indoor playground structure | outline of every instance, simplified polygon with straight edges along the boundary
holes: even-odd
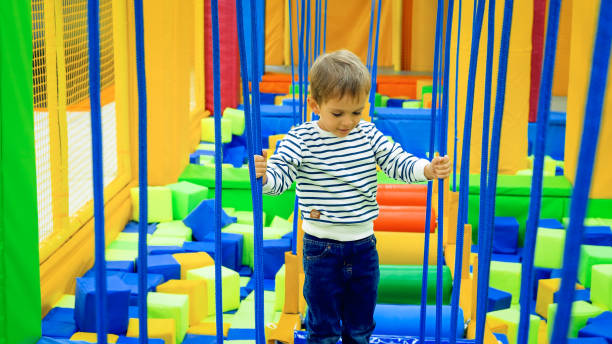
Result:
[[[130,343],[173,344],[306,343],[302,231],[295,185],[279,196],[262,195],[261,179],[255,179],[253,156],[273,153],[290,128],[318,118],[307,105],[309,67],[320,54],[346,48],[356,53],[371,72],[372,88],[362,117],[410,153],[423,158],[448,155],[454,163],[450,178],[409,185],[378,172],[379,215],[374,224],[381,269],[372,343],[426,343],[612,344],[612,164],[607,151],[612,145],[612,92],[608,82],[612,31],[612,0],[353,0],[133,0],[0,0],[0,344]]]

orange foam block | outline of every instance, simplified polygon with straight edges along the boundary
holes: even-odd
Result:
[[[176,327],[174,319],[148,319],[148,334],[149,338],[156,338],[164,340],[164,344],[172,344],[176,343]],[[127,332],[126,336],[138,338],[139,336],[139,319],[135,318],[130,318]]]
[[[423,233],[427,227],[431,234],[435,231],[436,217],[433,208],[431,210],[430,223],[426,224],[426,206],[381,205],[379,208],[379,214],[378,218],[374,220],[374,231],[405,232]]]
[[[181,279],[187,279],[187,271],[189,270],[206,266],[214,265],[214,261],[207,252],[189,252],[187,253],[177,253],[172,255],[179,264],[180,264],[181,268]]]
[[[300,329],[301,320],[299,314],[293,314],[281,313],[278,323],[271,323],[266,326],[265,331],[266,335],[266,339],[269,343],[273,343],[277,341],[284,343],[293,344],[294,340],[294,331]]]
[[[200,323],[204,318],[208,316],[208,303],[206,298],[207,294],[207,282],[204,280],[170,280],[156,287],[158,292],[173,294],[183,294],[188,296],[189,300],[189,326]]]
[[[285,298],[283,308],[283,313],[295,314],[299,313],[299,265],[301,265],[298,256],[294,255],[290,252],[285,252]]]
[[[414,184],[379,184],[377,190],[377,201],[379,205],[403,205],[426,206],[427,189],[426,185]]]

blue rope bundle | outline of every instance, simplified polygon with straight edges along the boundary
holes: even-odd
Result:
[[[291,7],[292,1],[288,0],[289,16],[290,40],[290,48],[291,70],[291,84],[295,86],[295,73],[294,69],[293,48],[292,21]],[[292,238],[292,254],[296,255],[297,249],[297,236],[298,212],[298,199],[296,194],[294,205],[294,210]],[[292,99],[293,123],[295,127],[299,124],[300,120],[297,114],[295,100],[296,102],[295,92],[292,92]],[[249,89],[243,90],[243,94],[247,94]],[[244,75],[248,75],[245,69]],[[270,147],[273,151],[276,147]],[[298,7],[296,2],[296,8]]]
[[[369,114],[370,118],[373,116],[375,108],[376,79],[377,77],[377,65],[379,40],[380,22],[381,0],[378,0],[377,22],[376,27],[376,35],[374,49],[373,59],[371,67],[371,88],[369,98],[369,103],[370,105],[369,110]],[[371,21],[375,20],[372,16]]]
[[[368,48],[366,66],[368,70],[368,71],[373,72],[371,71],[372,45],[372,40],[373,26],[375,18],[375,8],[376,0],[372,0],[371,3],[370,23],[369,27],[368,42]]]
[[[453,185],[452,189],[456,193],[457,158],[458,134],[458,96],[459,64],[460,48],[461,26],[462,6],[462,2],[463,1],[459,0],[458,7],[458,15],[457,34],[456,45],[455,68],[455,79],[454,102],[454,139],[453,166]]]
[[[325,0],[325,4],[324,19],[323,38],[323,53],[327,52],[326,51],[326,41],[327,23],[327,8],[328,0]]]

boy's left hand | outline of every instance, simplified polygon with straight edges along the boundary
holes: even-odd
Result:
[[[447,178],[450,174],[451,170],[451,164],[448,156],[441,157],[437,156],[425,167],[424,172],[425,177],[429,180],[436,179],[443,179]]]

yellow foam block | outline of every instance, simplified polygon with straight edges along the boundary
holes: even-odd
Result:
[[[428,79],[420,79],[416,81],[416,93],[417,99],[421,100],[422,98],[422,91],[423,87],[427,86],[431,86],[433,85],[433,81]]]
[[[269,149],[271,153],[274,153],[276,149],[277,142],[281,140],[285,137],[285,134],[276,134],[278,135],[273,135],[269,136]]]
[[[70,338],[71,341],[81,341],[91,343],[97,343],[97,333],[83,332],[75,332]],[[114,334],[107,334],[107,342],[110,343],[116,343],[118,339],[118,336]]]
[[[381,265],[423,265],[423,256],[424,242],[425,238],[424,233],[379,232],[376,232],[377,243],[377,247],[379,254],[379,260]],[[430,236],[429,255],[428,265],[433,265],[437,264],[437,255],[436,251],[437,243],[437,235],[432,233]]]
[[[164,340],[164,344],[174,344],[176,341],[176,327],[174,319],[148,319],[148,338],[156,338]],[[139,318],[130,318],[127,332],[126,336],[138,338],[139,336]]]
[[[547,323],[545,320],[541,320],[538,334],[538,344],[549,344],[548,336],[547,333],[548,333],[547,328]]]
[[[201,140],[208,142],[214,142],[215,138],[214,119],[213,117],[209,117],[201,120]],[[232,120],[225,118],[221,118],[221,142],[226,143],[230,142],[232,138]]]
[[[305,274],[300,272],[299,277],[299,306],[299,313],[303,316],[305,316],[307,308],[307,304],[303,294],[303,290],[305,279]]]
[[[294,331],[300,329],[301,320],[299,314],[293,314],[281,313],[279,321],[276,323],[271,323],[266,325],[265,332],[267,341],[277,341],[285,343],[292,343],[294,336]]]
[[[548,318],[548,310],[550,304],[554,303],[554,294],[559,290],[560,286],[560,278],[556,278],[552,279],[540,279],[538,282],[537,298],[536,301],[535,312],[539,315],[546,319]],[[580,284],[576,284],[576,289],[585,289]]]
[[[284,292],[285,296],[283,308],[283,313],[291,313],[295,314],[299,312],[299,299],[298,295],[299,289],[299,265],[301,265],[297,255],[294,255],[290,252],[285,252],[285,285]]]
[[[186,332],[190,334],[201,335],[216,335],[216,323],[212,322],[202,322],[197,324],[190,327]],[[228,334],[230,327],[230,323],[223,323],[223,335],[226,337]]]
[[[173,256],[181,266],[181,279],[187,279],[187,271],[189,270],[206,266],[214,265],[214,261],[210,255],[205,252],[189,252],[187,253],[179,253],[173,254]]]
[[[191,326],[200,323],[204,318],[208,316],[208,303],[206,298],[207,284],[206,280],[170,280],[157,286],[156,290],[159,292],[171,294],[183,294],[188,296],[189,300],[189,325]]]

